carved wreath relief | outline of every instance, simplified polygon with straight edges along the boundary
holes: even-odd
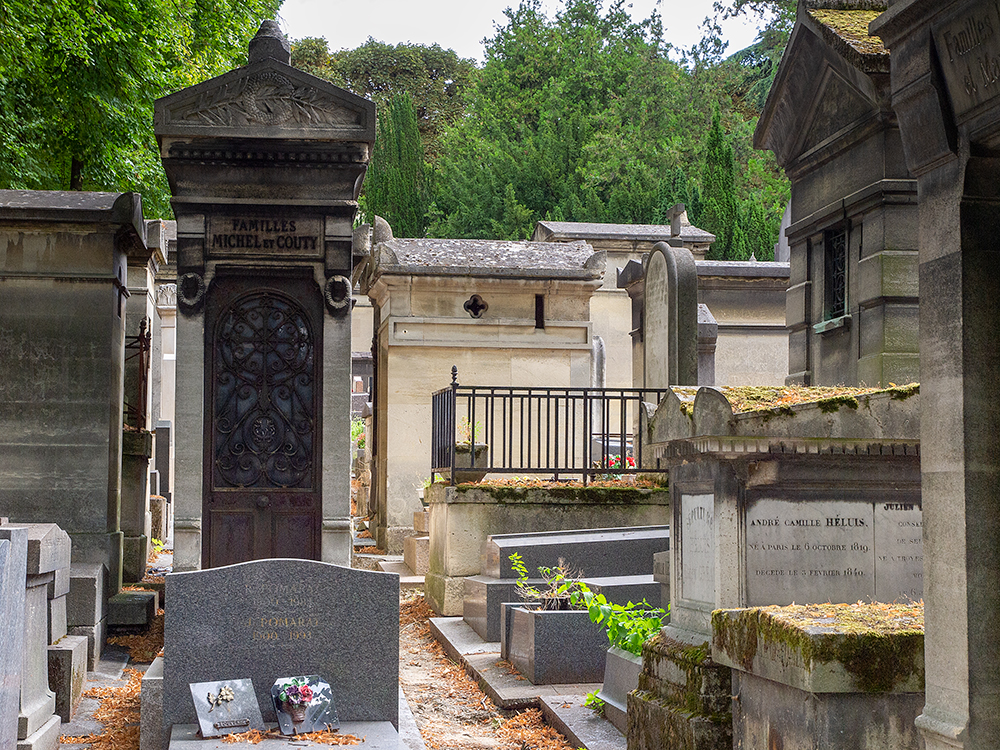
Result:
[[[273,125],[294,125],[298,127],[359,126],[360,114],[346,109],[318,89],[297,84],[287,77],[275,71],[262,71],[202,93],[190,108],[183,107],[174,113],[175,121],[226,127],[254,124]]]
[[[215,486],[277,488],[311,487],[312,467],[314,412],[314,343],[306,313],[292,301],[269,292],[257,292],[238,299],[220,320],[215,342]]]

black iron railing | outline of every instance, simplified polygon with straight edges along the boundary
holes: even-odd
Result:
[[[125,336],[125,362],[129,364],[133,359],[137,360],[134,369],[126,363],[126,372],[134,372],[134,379],[126,382],[123,404],[123,421],[125,425],[137,429],[145,429],[147,413],[147,389],[149,373],[151,342],[151,329],[148,318],[142,318],[137,336]]]
[[[643,401],[657,406],[667,389],[552,388],[461,386],[457,379],[457,368],[452,367],[452,385],[432,394],[431,472],[449,477],[452,484],[479,473],[518,473],[553,477],[581,475],[585,484],[591,476],[639,473],[642,465],[642,440],[633,441],[632,428]]]

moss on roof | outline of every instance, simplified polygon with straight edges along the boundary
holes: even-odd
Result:
[[[888,392],[895,398],[904,399],[919,392],[919,385],[914,383],[904,386],[889,385],[890,387],[800,386],[792,385],[780,387],[760,386],[724,386],[719,389],[729,402],[735,414],[785,408],[798,404],[818,403],[821,409],[825,403],[857,407],[856,396]],[[686,399],[678,392],[678,396],[684,403]],[[692,395],[689,408],[693,409],[693,397]],[[674,387],[675,394],[681,389]]]
[[[808,9],[809,15],[845,42],[854,50],[863,55],[887,55],[888,51],[879,37],[869,37],[868,32],[869,23],[881,14],[879,10],[845,10],[823,9]]]

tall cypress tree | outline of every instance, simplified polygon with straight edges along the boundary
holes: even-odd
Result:
[[[424,176],[425,168],[423,150],[411,96],[406,92],[393,95],[378,115],[376,140],[367,174],[361,199],[361,209],[370,221],[376,214],[386,219],[392,227],[395,237],[424,237],[428,204]]]
[[[742,254],[742,238],[738,228],[740,217],[739,207],[736,196],[735,173],[733,148],[726,141],[722,130],[720,113],[717,109],[713,115],[712,126],[708,134],[702,172],[702,196],[704,207],[699,218],[703,228],[717,235],[709,256],[718,259],[738,259]]]

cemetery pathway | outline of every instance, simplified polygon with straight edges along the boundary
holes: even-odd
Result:
[[[516,712],[504,711],[496,707],[460,665],[452,662],[430,632],[428,620],[433,614],[421,594],[405,592],[400,601],[400,683],[428,750],[572,750],[563,737],[544,723],[539,709]]]

